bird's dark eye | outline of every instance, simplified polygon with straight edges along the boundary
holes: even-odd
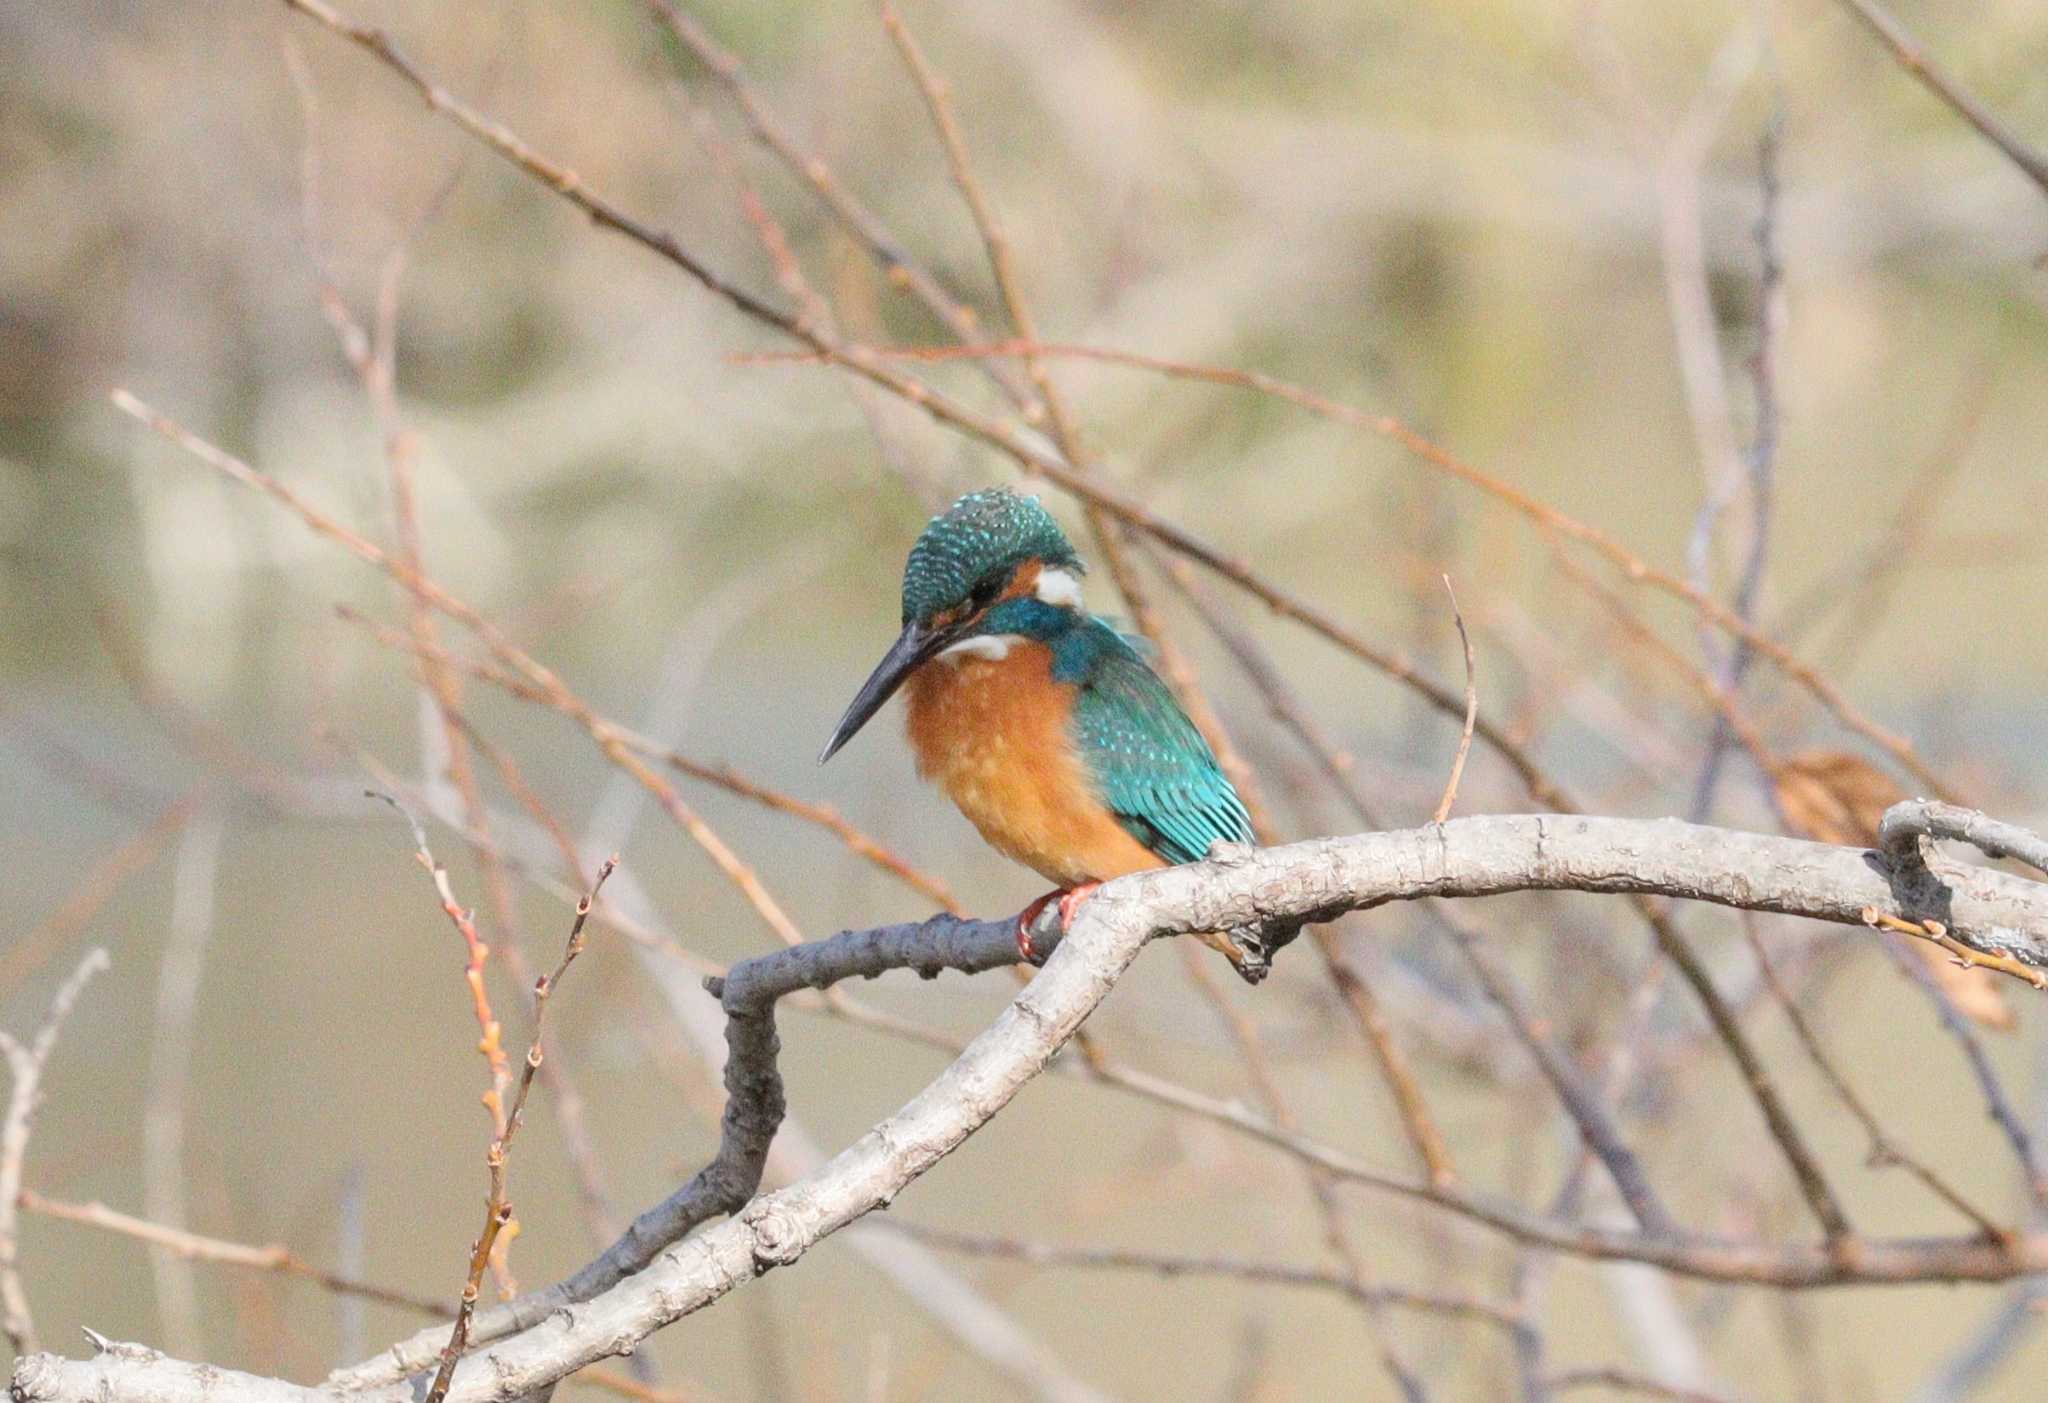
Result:
[[[1006,581],[990,578],[985,579],[975,586],[970,595],[970,602],[975,612],[984,610],[994,603],[1004,587]]]

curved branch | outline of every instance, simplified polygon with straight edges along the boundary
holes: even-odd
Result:
[[[772,1008],[783,995],[895,969],[985,971],[1014,961],[1012,924],[941,917],[924,923],[851,932],[758,957],[713,984],[729,1019],[728,1109],[718,1158],[572,1281],[479,1319],[478,1334],[520,1332],[464,1360],[448,1396],[455,1403],[482,1403],[535,1390],[636,1343],[775,1267],[796,1262],[815,1242],[883,1206],[1002,1109],[1077,1030],[1151,938],[1190,931],[1318,920],[1399,900],[1553,890],[1662,895],[1860,926],[1869,907],[1904,922],[1936,918],[1960,942],[2048,968],[2048,886],[1986,868],[1900,861],[1880,853],[1667,821],[1531,815],[1474,817],[1405,831],[1326,839],[1259,851],[1220,848],[1210,862],[1137,875],[1104,886],[1061,941],[1033,982],[919,1094],[812,1175],[776,1192],[754,1196],[783,1103]],[[1333,1171],[1441,1205],[1516,1238],[1588,1257],[1636,1260],[1695,1277],[1788,1287],[1908,1281],[2002,1280],[2048,1268],[2048,1237],[1908,1239],[1780,1244],[1581,1227],[1478,1195],[1390,1181],[1331,1152],[1320,1156]],[[172,1360],[138,1346],[101,1343],[98,1357],[80,1362],[33,1354],[16,1366],[15,1403],[82,1403],[137,1398],[159,1403],[301,1403],[409,1364],[403,1345],[320,1391]],[[409,1403],[403,1378],[357,1389],[359,1403]],[[675,1237],[723,1212],[734,1216],[679,1243]]]
[[[1920,839],[1950,839],[1968,843],[1993,859],[2012,858],[2048,876],[2048,840],[2026,829],[1956,805],[1923,799],[1900,802],[1885,811],[1880,824],[1880,839],[1886,852],[1896,861],[1908,865],[1920,862]]]

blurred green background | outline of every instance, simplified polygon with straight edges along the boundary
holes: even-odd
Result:
[[[975,912],[1008,912],[1038,890],[917,783],[889,724],[819,772],[811,757],[894,626],[901,553],[934,505],[1011,467],[828,370],[735,359],[777,345],[704,292],[464,140],[365,55],[268,3],[0,6],[0,822],[11,946],[0,950],[0,1026],[26,1031],[85,942],[115,957],[67,1030],[28,1167],[37,1191],[143,1212],[149,1088],[166,1064],[155,1012],[179,872],[202,949],[179,1192],[188,1224],[452,1300],[482,1193],[485,1128],[457,944],[353,747],[418,778],[426,714],[405,662],[333,615],[337,601],[401,623],[387,581],[110,408],[120,384],[382,541],[392,516],[375,420],[320,304],[321,268],[361,319],[401,243],[397,396],[416,437],[427,563],[608,714],[839,810],[940,874]],[[1776,512],[1761,614],[2006,817],[2048,816],[2044,522],[2048,509],[2048,201],[1831,3],[917,4],[906,15],[944,74],[1047,337],[1268,372],[1414,425],[1470,460],[1681,572],[1706,480],[1673,332],[1668,255],[1698,229],[1734,441],[1752,432],[1759,134],[1782,103],[1784,297]],[[1543,540],[1476,494],[1432,479],[1394,446],[1237,392],[1087,363],[1054,369],[1121,488],[1448,679],[1459,663],[1435,575],[1451,572],[1478,642],[1482,699],[1612,812],[1684,812],[1708,717],[1549,567]],[[732,277],[780,299],[728,169],[755,183],[850,336],[923,345],[943,340],[745,135],[722,91],[630,3],[355,3],[446,84]],[[1321,1231],[1298,1173],[1248,1142],[1067,1079],[1046,1079],[902,1200],[899,1216],[1029,1237],[1322,1261]],[[1063,1273],[948,1259],[1076,1374],[1125,1397],[1394,1397],[1354,1307],[1241,1283]],[[1001,307],[915,90],[866,4],[689,6],[747,65],[761,99],[996,329]],[[663,1382],[726,1398],[999,1397],[1012,1388],[839,1240],[659,1338]],[[46,1340],[73,1350],[78,1325],[307,1380],[416,1321],[231,1268],[197,1265],[197,1339],[166,1340],[156,1277],[135,1242],[30,1216],[23,1260]],[[1997,1289],[1863,1291],[1792,1298],[1682,1286],[1675,1295],[1728,1397],[1905,1398],[2010,1299]],[[574,971],[554,1015],[620,1210],[651,1203],[710,1153],[717,1099],[652,965],[608,937]],[[470,713],[589,844],[621,846],[648,920],[719,963],[773,941],[691,845],[563,719],[474,687]],[[1852,945],[1817,996],[1824,1029],[1904,1136],[2007,1215],[2020,1211],[2015,1177],[1949,1042],[1885,962]],[[1390,684],[1249,606],[1240,613],[1399,822],[1428,816],[1456,734]],[[1629,1109],[1680,1216],[1713,1229],[1736,1202],[1778,1204],[1770,1231],[1805,1232],[1724,1064],[1692,1058]],[[1228,1001],[1261,1023],[1304,1124],[1396,1171],[1408,1166],[1383,1094],[1311,959]],[[689,793],[811,934],[925,913],[823,835],[715,792]],[[2013,128],[2048,144],[2048,13],[2031,0],[1901,0],[1900,15]],[[938,1053],[792,1013],[785,1056],[796,1116],[831,1151],[924,1084]],[[1597,1043],[1627,994],[1597,942],[1641,943],[1596,902],[1486,906],[1542,1008]],[[1452,1056],[1417,1004],[1396,1009],[1474,1179],[1539,1198],[1566,1142]],[[1152,951],[1100,1019],[1121,1055],[1224,1095],[1249,1095],[1244,1073],[1171,952]],[[1389,1199],[1345,1198],[1377,1272],[1499,1295],[1508,1254]],[[1167,613],[1299,833],[1352,826],[1186,608]],[[537,1114],[512,1161],[520,1281],[539,1286],[589,1256],[552,1119]],[[1955,1230],[1921,1195],[1861,1166],[1862,1139],[1764,1015],[1757,1025],[1856,1209],[1891,1233]],[[1619,1281],[1566,1263],[1547,1317],[1558,1362],[1640,1361]],[[1447,1397],[1506,1396],[1514,1376],[1496,1333],[1403,1315],[1393,1335]],[[964,1035],[987,1021],[1008,983],[884,981],[874,1002]],[[81,923],[61,914],[97,865],[187,796],[197,812]],[[1381,912],[1350,937],[1469,1005],[1462,968],[1430,966],[1416,913]],[[1748,695],[1782,743],[1843,739],[1761,668]],[[2033,1008],[1992,1051],[2023,1107],[2042,1099]],[[2036,1398],[2048,1346],[2031,1334],[1974,1398]],[[522,887],[522,943],[546,958],[568,924],[559,898]],[[1479,754],[1461,808],[1527,807],[1499,765]],[[1720,816],[1771,824],[1750,773],[1732,764]],[[1869,583],[1857,567],[1911,501],[1915,527]],[[1700,912],[1687,927],[1739,972],[1733,922]],[[1698,654],[1691,618],[1633,595],[1675,644]],[[466,900],[482,899],[458,835],[434,836]],[[979,402],[972,367],[921,371]]]

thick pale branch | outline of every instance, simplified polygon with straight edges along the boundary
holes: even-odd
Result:
[[[1963,943],[2048,968],[2048,886],[1984,867],[1897,861],[1881,853],[1665,821],[1539,815],[1475,817],[1413,830],[1318,840],[1264,851],[1220,850],[1211,862],[1125,878],[1098,891],[1032,984],[926,1088],[814,1174],[777,1192],[754,1196],[783,1103],[771,1009],[785,994],[896,969],[982,971],[1012,962],[1012,926],[943,917],[921,924],[847,933],[750,960],[715,986],[729,1020],[728,1106],[723,1143],[712,1165],[570,1283],[478,1319],[478,1339],[521,1331],[462,1363],[448,1396],[457,1403],[503,1398],[537,1389],[635,1343],[774,1267],[795,1262],[817,1241],[882,1206],[1002,1109],[1076,1031],[1151,937],[1197,930],[1321,919],[1398,900],[1552,890],[1664,895],[1862,926],[1867,907],[1904,921],[1935,919]],[[2002,1280],[2048,1268],[2048,1237],[1867,1240],[1847,1255],[1828,1242],[1781,1244],[1582,1227],[1479,1196],[1379,1180],[1382,1186],[1452,1209],[1517,1239],[1584,1256],[1633,1260],[1704,1278],[1793,1288],[1863,1282]],[[87,1362],[31,1355],[15,1371],[15,1403],[82,1403],[135,1398],[157,1403],[280,1403],[326,1392],[189,1365],[131,1346],[108,1346]],[[329,1386],[361,1383],[360,1403],[408,1403],[405,1382],[373,1382],[382,1370],[419,1368],[399,1348]],[[1332,1153],[1318,1158],[1346,1178],[1380,1178]],[[678,1244],[676,1236],[722,1212],[734,1215]]]

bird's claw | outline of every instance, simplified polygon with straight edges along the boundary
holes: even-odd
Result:
[[[1035,966],[1041,964],[1043,958],[1035,950],[1031,936],[1031,929],[1047,906],[1065,894],[1059,891],[1053,891],[1036,898],[1019,914],[1016,926],[1016,942],[1020,957],[1024,963]]]

